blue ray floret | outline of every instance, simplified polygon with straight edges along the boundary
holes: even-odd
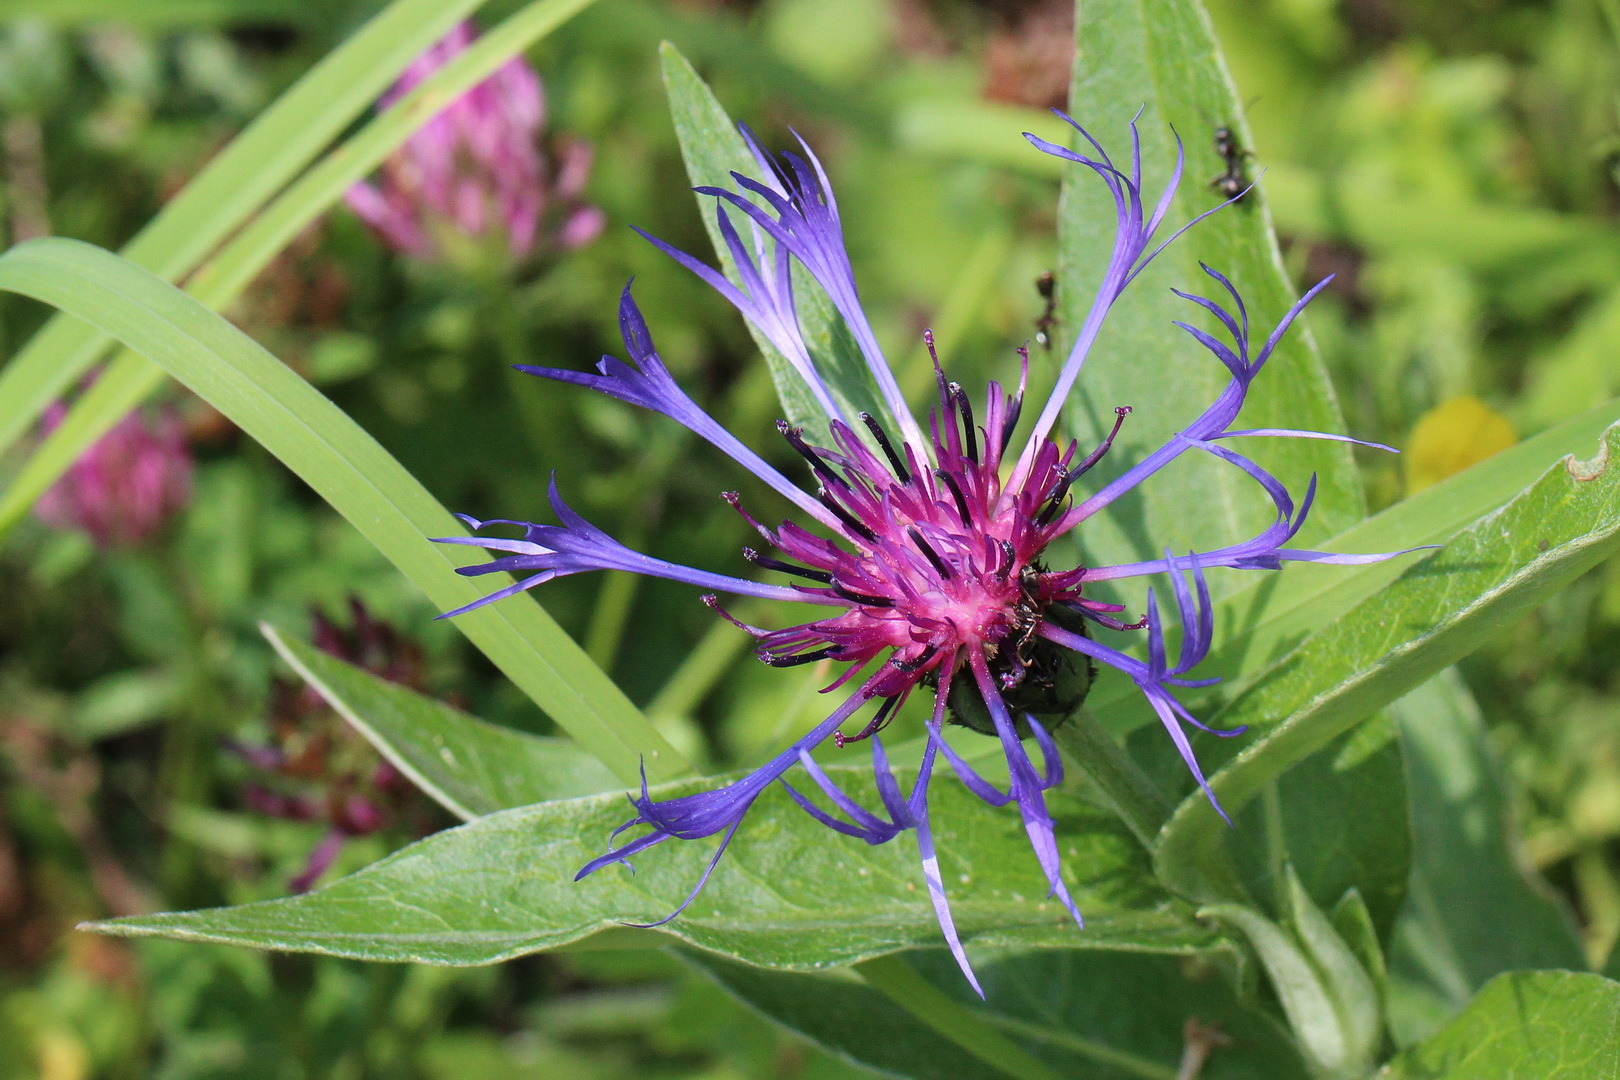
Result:
[[[685,582],[705,591],[704,601],[753,639],[758,658],[776,667],[830,661],[848,665],[825,692],[856,685],[833,712],[759,769],[718,789],[659,801],[643,782],[630,818],[580,878],[670,840],[722,839],[689,897],[661,923],[680,914],[704,886],[752,803],[777,781],[804,812],[836,833],[876,845],[912,833],[941,932],[972,986],[979,988],[947,900],[930,822],[928,795],[940,756],[968,789],[992,806],[1015,805],[1051,894],[1081,921],[1064,877],[1046,792],[1063,781],[1063,765],[1051,732],[1034,713],[1065,715],[1079,699],[1042,709],[1028,703],[1053,690],[1053,663],[1110,665],[1133,680],[1218,811],[1184,727],[1210,731],[1174,694],[1215,682],[1192,674],[1213,645],[1214,620],[1206,569],[1276,570],[1283,562],[1361,563],[1402,553],[1349,555],[1291,548],[1316,498],[1314,476],[1298,504],[1278,479],[1227,443],[1264,436],[1358,441],[1305,429],[1234,429],[1245,399],[1284,335],[1325,281],[1306,293],[1254,350],[1243,300],[1227,278],[1205,266],[1230,303],[1178,293],[1213,318],[1226,337],[1180,324],[1231,376],[1205,413],[1111,482],[1083,493],[1084,475],[1109,449],[1131,410],[1121,405],[1112,434],[1086,456],[1052,436],[1057,419],[1113,303],[1159,252],[1199,218],[1160,238],[1181,175],[1181,159],[1150,209],[1144,196],[1140,141],[1133,121],[1129,168],[1118,167],[1096,141],[1065,116],[1091,150],[1081,153],[1026,135],[1037,149],[1091,169],[1114,196],[1117,230],[1107,270],[1077,339],[1017,455],[1007,456],[1023,409],[1028,356],[1015,391],[990,383],[981,411],[936,365],[937,399],[923,430],[904,400],[860,303],[830,182],[810,147],[774,160],[744,128],[759,174],[732,173],[735,188],[707,187],[737,280],[651,236],[650,242],[717,289],[794,366],[826,413],[833,446],[812,446],[801,430],[781,421],[777,429],[809,468],[810,489],[795,484],[725,429],[680,389],[663,364],[627,285],[620,302],[620,328],[629,362],[604,356],[594,373],[524,366],[527,373],[595,389],[673,419],[712,443],[823,528],[825,535],[786,521],[772,528],[744,512],[735,492],[724,496],[776,553],[743,552],[758,568],[791,577],[791,584],[768,584],[686,567],[630,550],[579,516],[550,488],[557,525],[463,518],[475,534],[490,525],[519,528],[519,538],[472,535],[442,541],[491,549],[500,557],[459,571],[473,575],[511,570],[520,579],[453,615],[571,573],[613,568]],[[1198,450],[1250,477],[1272,500],[1276,518],[1258,534],[1228,546],[1131,564],[1048,569],[1047,548],[1189,450]],[[823,380],[798,320],[792,276],[797,265],[826,293],[864,355],[887,416],[846,416]],[[935,694],[922,764],[907,793],[891,768],[879,734],[920,686]],[[1151,575],[1168,577],[1180,627],[1180,649],[1172,664],[1156,591],[1146,590],[1144,619],[1126,624],[1121,607],[1085,594],[1097,582]],[[867,808],[837,785],[812,754],[829,740],[839,747],[869,739],[879,808]],[[821,604],[828,616],[776,630],[747,625],[724,612],[718,593]],[[1006,791],[985,780],[942,736],[946,720],[959,720],[997,738],[1009,768]],[[1145,661],[1081,632],[1089,624],[1119,634],[1146,630]],[[961,701],[977,702],[978,722],[963,718]],[[621,846],[610,846],[631,829],[643,830]],[[1025,731],[1039,750],[1039,766],[1026,746]]]

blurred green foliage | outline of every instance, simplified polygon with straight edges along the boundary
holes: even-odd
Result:
[[[200,464],[194,505],[157,545],[116,554],[30,523],[0,553],[0,1079],[110,1077],[837,1077],[866,1074],[769,1025],[673,958],[641,953],[566,953],[472,972],[377,966],[154,941],[133,945],[73,933],[83,918],[280,896],[323,830],[254,814],[243,794],[257,774],[225,741],[270,742],[277,666],[257,621],[304,633],[312,608],[343,624],[351,595],[423,651],[422,687],[489,719],[541,731],[545,720],[445,625],[364,541],[217,413],[175,394]],[[531,57],[546,83],[553,131],[595,146],[589,195],[610,223],[595,243],[515,269],[469,262],[428,267],[391,255],[345,211],[336,211],[278,258],[230,314],[237,323],[324,389],[454,510],[538,513],[550,469],[563,463],[570,502],[612,533],[661,557],[738,572],[745,529],[713,496],[741,479],[731,464],[664,423],[597,395],[564,392],[507,370],[512,362],[579,368],[617,347],[613,298],[631,274],[665,360],[694,395],[748,439],[766,431],[778,408],[768,374],[733,311],[629,232],[633,223],[694,252],[706,248],[658,81],[657,43],[670,38],[694,61],[729,109],[777,140],[798,129],[830,160],[867,309],[909,386],[927,374],[915,342],[929,324],[967,382],[1004,369],[1042,310],[1033,281],[1054,262],[1056,175],[1016,140],[1066,95],[1072,17],[1047,0],[626,0],[593,8],[557,32]],[[1430,410],[1471,394],[1524,438],[1620,391],[1620,113],[1620,7],[1613,0],[1209,1],[1251,119],[1255,154],[1296,279],[1340,275],[1310,314],[1354,435],[1402,446]],[[375,9],[364,0],[88,0],[38,4],[0,1],[0,213],[8,242],[53,232],[116,248],[253,114]],[[1589,959],[1599,965],[1620,933],[1620,575],[1612,563],[1591,573],[1463,665],[1504,768],[1526,855],[1578,915]],[[589,574],[548,585],[544,603],[686,754],[707,764],[748,764],[818,711],[816,671],[787,675],[745,661],[743,643],[679,586]],[[39,307],[0,298],[0,353],[10,355],[43,320]],[[349,843],[332,873],[358,868],[412,837],[401,827]],[[1406,494],[1399,466],[1363,461],[1375,509]],[[1221,169],[1208,131],[1184,132],[1194,182]]]

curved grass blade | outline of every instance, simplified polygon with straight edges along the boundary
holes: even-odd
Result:
[[[432,544],[428,537],[455,534],[461,526],[395,459],[336,406],[234,326],[187,295],[121,257],[86,244],[64,239],[44,239],[21,245],[0,256],[0,288],[31,296],[92,323],[153,360],[262,444],[340,512],[443,611],[470,602],[485,591],[453,570],[481,557],[466,548]],[[582,746],[630,784],[642,760],[650,776],[669,777],[688,771],[684,761],[537,603],[521,602],[488,606],[456,620],[457,627]]]
[[[214,158],[121,252],[130,260],[168,280],[179,280],[299,172],[386,88],[412,60],[478,6],[483,0],[397,0],[311,69]],[[89,369],[111,343],[111,338],[87,324],[59,314],[51,320],[0,374],[0,454],[34,425],[47,406]]]
[[[481,82],[504,63],[590,4],[593,0],[535,0],[476,41],[298,179],[192,278],[186,289],[206,306],[217,311],[228,305],[285,246],[335,203],[349,186],[373,170],[421,126],[462,93]],[[0,537],[13,526],[82,453],[160,385],[165,372],[136,352],[123,351],[25,464],[0,501]]]

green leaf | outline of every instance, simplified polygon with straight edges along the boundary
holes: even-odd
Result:
[[[212,160],[122,251],[130,260],[173,282],[188,273],[216,246],[298,173],[397,77],[411,61],[479,5],[480,0],[397,0],[309,71]],[[22,436],[50,403],[76,381],[111,344],[111,338],[88,325],[59,314],[0,373],[0,453]]]
[[[1378,999],[1373,982],[1352,951],[1290,871],[1285,889],[1286,924],[1279,926],[1256,911],[1239,904],[1215,904],[1200,912],[1234,925],[1247,936],[1265,968],[1299,1046],[1311,1064],[1313,1075],[1334,1080],[1360,1080],[1373,1065],[1382,1035]]]
[[[1287,875],[1288,911],[1289,923],[1307,958],[1317,973],[1335,1011],[1346,1049],[1343,1072],[1353,1078],[1363,1077],[1375,1061],[1383,1036],[1380,1001],[1371,975],[1326,915],[1316,906],[1296,875],[1291,872]]]
[[[756,801],[703,892],[686,912],[657,931],[626,932],[620,924],[652,922],[671,914],[698,882],[719,841],[665,843],[635,860],[638,873],[612,866],[576,883],[575,871],[607,849],[611,832],[633,814],[622,795],[550,802],[491,815],[438,834],[313,893],[241,907],[139,917],[97,925],[111,933],[172,936],[368,959],[459,965],[485,963],[577,942],[609,929],[653,945],[672,938],[749,963],[812,970],[939,942],[939,932],[910,838],[874,847],[833,833],[801,811],[777,784]],[[1109,814],[1077,803],[1057,811],[1066,879],[1088,922],[1082,931],[1052,899],[1015,813],[991,810],[959,784],[936,783],[931,802],[943,873],[963,939],[978,944],[1196,952],[1218,945],[1220,936],[1192,921],[1187,910],[1151,882],[1142,849]],[[838,769],[836,777],[854,799],[879,806],[869,769]],[[720,786],[736,776],[659,787],[653,797],[668,798]]]
[[[1199,1076],[1204,1080],[1263,1077],[1267,1080],[1298,1080],[1306,1075],[1286,1033],[1268,1017],[1244,1007],[1217,967],[1232,958],[1223,951],[1191,959],[1115,951],[1044,950],[986,957],[976,965],[987,995],[983,1003],[967,988],[949,955],[941,951],[908,952],[905,959],[933,986],[950,994],[964,1012],[1008,1035],[1060,1075],[1078,1080],[1176,1080],[1191,1035],[1210,1040],[1211,1054]],[[884,995],[847,977],[762,970],[706,955],[684,956],[746,1005],[831,1050],[882,1073],[924,1080],[986,1080],[1007,1075],[972,1059]]]
[[[1316,902],[1325,908],[1337,902],[1352,888],[1362,897],[1380,938],[1388,938],[1406,893],[1411,857],[1404,769],[1393,723],[1380,717],[1335,740],[1283,774],[1238,816],[1227,838],[1247,890],[1279,913],[1286,882],[1285,866],[1291,867]],[[1185,771],[1178,756],[1172,767]]]
[[[0,257],[0,287],[42,300],[94,325],[157,363],[262,444],[338,510],[443,611],[472,601],[485,589],[453,571],[481,557],[466,547],[434,544],[428,538],[458,534],[463,529],[399,463],[336,406],[227,321],[177,289],[122,258],[89,245],[65,239],[44,239],[15,247]],[[650,776],[676,775],[687,766],[608,679],[537,604],[520,600],[486,607],[455,620],[458,627],[586,749],[629,783],[644,759]]]
[[[186,290],[214,311],[227,307],[283,248],[449,102],[484,79],[506,61],[571,17],[593,0],[534,0],[445,64],[308,171],[241,231],[187,283]],[[0,501],[0,533],[11,527],[83,452],[163,382],[164,371],[136,352],[121,353],[26,463]]]
[[[1372,915],[1358,890],[1352,888],[1345,893],[1333,909],[1330,916],[1333,927],[1353,953],[1357,961],[1372,981],[1379,1015],[1383,1015],[1384,1003],[1387,999],[1388,976],[1384,953]]]
[[[1427,1041],[1401,1054],[1377,1075],[1383,1080],[1611,1080],[1620,1073],[1620,984],[1594,974],[1556,971],[1506,973],[1493,979],[1463,1012]]]
[[[828,976],[771,970],[730,961],[710,954],[682,951],[681,957],[741,1002],[760,1014],[842,1056],[887,1075],[922,1080],[1005,1080],[1006,1074],[945,1039],[888,996],[852,975],[841,972]]]
[[[1400,918],[1391,952],[1391,1028],[1399,1044],[1420,1040],[1465,1005],[1488,979],[1507,970],[1586,967],[1581,941],[1567,910],[1547,886],[1526,876],[1513,833],[1508,792],[1474,700],[1456,670],[1448,670],[1397,701],[1393,707],[1407,759],[1414,849],[1410,896]]]
[[[1567,461],[1555,466],[1516,499],[1458,534],[1442,551],[1406,571],[1395,583],[1311,637],[1265,673],[1215,719],[1222,726],[1249,724],[1257,732],[1233,759],[1210,778],[1210,785],[1230,814],[1239,811],[1271,780],[1458,658],[1620,546],[1620,471],[1606,468],[1620,431],[1611,427],[1592,462]],[[1228,826],[1198,792],[1178,806],[1155,846],[1155,863],[1162,880],[1184,895],[1212,900],[1242,897],[1223,838]]]
[[[661,46],[662,71],[675,128],[692,186],[716,186],[736,189],[732,171],[755,177],[761,171],[732,120],[705,82],[671,43]],[[794,288],[800,329],[821,376],[833,397],[851,418],[863,410],[879,417],[887,416],[865,362],[831,301],[802,268],[794,264]],[[766,359],[789,421],[828,439],[827,417],[789,361],[750,325],[749,330]],[[699,195],[698,204],[723,271],[734,283],[740,280],[731,254],[720,233],[712,197]],[[749,230],[739,211],[727,211],[745,239]]]
[[[1043,178],[1062,178],[1065,164],[1059,159],[1036,151],[1024,140],[1011,136],[1027,131],[1060,145],[1066,144],[1073,130],[1046,110],[969,98],[957,100],[932,96],[907,102],[898,109],[894,122],[896,142],[907,149],[948,159],[974,161]],[[950,340],[944,333],[938,334],[942,340]]]
[[[920,974],[903,955],[890,955],[865,961],[854,967],[862,980],[923,1023],[939,1038],[958,1046],[1005,1074],[1027,1080],[1061,1080],[1059,1074],[1029,1054],[983,1019],[976,1010],[966,1007]]]
[[[537,736],[490,724],[328,654],[262,623],[259,629],[284,660],[337,711],[424,792],[464,820],[506,809],[545,801],[602,793],[619,788],[614,775],[572,741]]]
[[[1196,675],[1224,677],[1223,690],[1229,694],[1242,686],[1241,678],[1263,670],[1314,631],[1342,617],[1357,604],[1380,593],[1411,567],[1410,558],[1358,566],[1320,566],[1287,563],[1282,571],[1255,573],[1247,585],[1217,604],[1214,647]],[[1498,507],[1533,483],[1554,462],[1568,454],[1586,452],[1620,416],[1620,401],[1610,401],[1420,492],[1317,546],[1322,550],[1344,553],[1388,551],[1447,541],[1463,528]],[[1105,672],[1086,703],[1113,731],[1125,731],[1155,719],[1128,679],[1110,679]]]
[[[1332,168],[1313,170],[1294,163],[1280,162],[1268,166],[1264,186],[1274,198],[1278,218],[1289,235],[1324,240],[1342,240],[1376,255],[1412,257],[1480,269],[1523,268],[1542,258],[1579,264],[1596,254],[1607,268],[1619,235],[1607,220],[1500,201],[1485,202],[1460,192],[1441,194],[1405,189],[1397,195],[1380,181],[1342,183]]]
[[[1113,424],[1116,405],[1135,409],[1098,473],[1099,485],[1168,440],[1212,403],[1230,379],[1224,367],[1171,321],[1208,322],[1207,316],[1169,291],[1171,286],[1210,296],[1225,296],[1199,268],[1200,261],[1225,274],[1242,293],[1258,335],[1263,337],[1295,298],[1282,267],[1261,192],[1199,224],[1162,253],[1116,303],[1084,369],[1066,416],[1068,431],[1085,446],[1099,441]],[[1215,126],[1230,126],[1248,144],[1239,101],[1201,4],[1194,0],[1082,0],[1077,9],[1077,48],[1070,112],[1121,163],[1129,163],[1129,123],[1140,108],[1145,197],[1150,207],[1176,164],[1175,131],[1188,140],[1186,172],[1160,237],[1221,201],[1204,181],[1222,165],[1209,145]],[[1081,541],[1091,564],[1158,558],[1166,547],[1205,549],[1251,535],[1273,517],[1270,501],[1253,481],[1232,466],[1199,455],[1148,480],[1140,491],[1086,524]],[[1058,249],[1059,361],[1082,324],[1105,271],[1116,219],[1111,194],[1090,170],[1073,164],[1065,168]],[[1301,428],[1335,432],[1344,430],[1328,376],[1302,326],[1292,331],[1256,384],[1243,414],[1243,427]],[[1317,499],[1301,542],[1306,544],[1341,531],[1364,516],[1359,478],[1345,445],[1316,440],[1252,439],[1242,447],[1296,491],[1315,473],[1320,478]]]

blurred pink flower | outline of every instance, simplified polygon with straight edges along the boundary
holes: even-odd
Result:
[[[403,773],[386,760],[379,760],[375,750],[327,704],[313,687],[276,679],[271,684],[269,726],[271,740],[262,746],[229,739],[225,745],[262,774],[243,788],[246,807],[262,815],[324,824],[327,830],[289,886],[294,893],[307,892],[335,861],[347,840],[391,829],[423,836],[443,826],[443,819]],[[425,661],[420,645],[372,615],[356,597],[349,601],[352,624],[345,629],[317,610],[313,612],[313,644],[322,651],[397,684],[421,691],[425,689]]]
[[[102,550],[136,545],[154,536],[174,513],[185,507],[191,496],[193,466],[179,417],[169,410],[150,418],[139,412],[131,413],[86,451],[39,501],[35,514],[52,528],[84,530]],[[68,407],[60,401],[48,408],[43,419],[43,430],[48,433],[60,425]]]
[[[357,183],[346,192],[346,202],[363,221],[399,252],[429,260],[442,254],[435,233],[449,228],[475,238],[503,231],[512,257],[525,258],[545,243],[569,250],[589,242],[602,230],[603,214],[580,200],[591,166],[591,148],[582,141],[562,145],[554,178],[538,143],[545,124],[544,94],[538,75],[520,58],[514,58],[485,80],[446,106],[383,165],[377,182]],[[477,36],[470,23],[463,23],[414,61],[378,104],[386,109],[468,46]]]

